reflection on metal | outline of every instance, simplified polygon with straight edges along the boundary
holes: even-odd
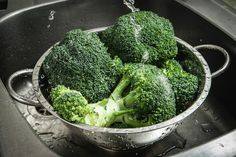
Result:
[[[22,13],[26,11],[38,8],[45,6],[54,4],[56,3],[68,1],[69,0],[55,0],[55,1],[44,3],[37,5],[26,8],[21,9],[10,13],[0,18],[0,23],[3,22],[8,19],[12,17]]]
[[[35,95],[35,93],[32,89],[26,93],[24,94],[26,95],[21,95],[16,92],[15,91],[13,87],[15,85],[12,85],[19,82],[21,83],[32,87],[32,82],[31,84],[33,69],[24,69],[22,70],[17,71],[10,76],[7,82],[7,87],[8,91],[13,98],[18,101],[24,104],[26,104],[32,106],[41,106],[38,101]]]
[[[213,78],[218,76],[224,72],[226,70],[230,63],[230,58],[228,53],[224,48],[220,47],[221,46],[206,44],[208,45],[203,45],[195,46],[194,48],[197,50],[205,49],[212,50],[214,53],[214,51],[219,52],[223,54],[225,59],[225,62],[221,68],[211,74],[212,79]]]

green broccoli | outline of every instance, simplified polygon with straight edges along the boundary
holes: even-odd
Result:
[[[171,118],[176,115],[175,101],[174,94],[172,87],[167,78],[162,72],[161,70],[154,66],[141,64],[126,64],[122,70],[122,78],[110,96],[96,103],[88,103],[79,91],[71,90],[63,86],[58,86],[52,90],[51,95],[54,109],[65,119],[71,122],[79,123],[83,123],[96,126],[107,127],[119,125],[120,126],[140,127],[155,124]]]
[[[204,72],[202,67],[198,59],[195,54],[194,54],[188,49],[186,47],[180,46],[178,51],[179,51],[177,56],[176,59],[181,65],[183,69],[184,70],[198,77],[200,85],[203,80],[200,79],[204,78]]]
[[[130,13],[126,15],[119,17],[115,24],[99,34],[100,38],[105,44],[111,52],[116,52],[119,57],[125,62],[140,63],[144,62],[147,63],[156,64],[156,62],[162,62],[168,59],[174,58],[177,54],[177,44],[174,36],[174,32],[173,28],[171,24],[166,18],[160,17],[154,13],[149,11],[140,11],[138,12]]]
[[[190,102],[194,100],[195,97],[198,90],[198,77],[183,70],[181,65],[180,65],[178,61],[174,60],[169,60],[164,63],[162,71],[167,76],[171,83],[173,87],[174,93],[175,93],[176,105],[178,112],[182,112],[183,110],[187,109]]]
[[[53,85],[54,87],[61,84],[65,85],[71,89],[80,91],[83,96],[90,102],[96,102],[104,98],[104,97],[108,97],[115,87],[119,80],[121,75],[121,71],[122,63],[120,59],[116,57],[112,59],[107,51],[107,49],[104,45],[100,40],[96,33],[86,32],[79,29],[71,31],[67,33],[60,43],[54,46],[51,51],[45,59],[43,65],[43,70],[48,79]]]

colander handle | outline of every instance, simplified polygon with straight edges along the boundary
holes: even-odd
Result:
[[[222,53],[223,54],[225,59],[225,63],[216,71],[211,74],[212,78],[214,78],[218,76],[224,72],[227,68],[228,67],[230,62],[230,58],[228,53],[225,49],[221,47],[216,45],[206,44],[205,45],[201,45],[193,47],[197,50],[203,49],[214,50],[215,50]]]
[[[33,69],[25,69],[17,71],[10,76],[7,82],[7,88],[9,93],[13,98],[19,102],[20,102],[27,105],[38,107],[42,106],[39,102],[38,100],[34,100],[29,98],[23,97],[25,96],[20,95],[14,90],[13,86],[12,86],[16,78],[20,76],[24,77],[28,75],[32,75],[33,71]]]

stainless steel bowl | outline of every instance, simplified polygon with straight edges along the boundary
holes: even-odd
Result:
[[[162,139],[173,131],[183,120],[197,109],[203,102],[206,98],[209,92],[211,85],[211,79],[225,71],[225,70],[229,64],[230,59],[228,53],[222,48],[218,46],[212,45],[202,45],[195,47],[193,47],[184,41],[176,37],[178,45],[179,52],[183,51],[191,56],[196,62],[199,71],[202,75],[199,75],[200,79],[199,93],[196,99],[190,107],[183,112],[176,116],[166,121],[150,126],[138,128],[129,128],[125,129],[111,128],[106,128],[86,125],[84,124],[77,124],[71,123],[65,120],[58,115],[53,109],[50,103],[47,99],[47,95],[43,94],[42,88],[40,84],[40,80],[41,70],[42,64],[45,58],[50,52],[51,48],[46,51],[41,57],[36,64],[33,70],[32,77],[32,81],[34,90],[39,102],[35,103],[36,107],[40,104],[44,107],[54,116],[61,120],[71,131],[75,135],[73,140],[77,143],[81,143],[81,140],[91,143],[103,148],[115,150],[126,150],[143,147],[151,144],[157,141]],[[209,67],[207,63],[203,57],[197,50],[202,48],[213,49],[224,54],[225,59],[225,63],[220,69],[215,72],[211,74]],[[10,92],[13,97],[19,101],[25,103],[27,99],[17,96],[16,96],[14,92]],[[107,27],[105,27],[94,29],[88,31],[94,32],[98,32],[103,30]],[[10,78],[8,82],[8,86],[11,91],[11,86],[14,74]],[[32,100],[28,104],[32,104]]]

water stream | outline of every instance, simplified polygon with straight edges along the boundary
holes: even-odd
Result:
[[[132,12],[135,12],[140,10],[140,9],[135,7],[134,4],[135,3],[134,0],[123,0],[124,5],[125,5],[130,9],[131,9]]]
[[[55,17],[54,16],[56,12],[57,11],[51,10],[48,17],[49,23],[47,26],[47,28],[50,28],[51,26],[51,21],[53,21]]]

